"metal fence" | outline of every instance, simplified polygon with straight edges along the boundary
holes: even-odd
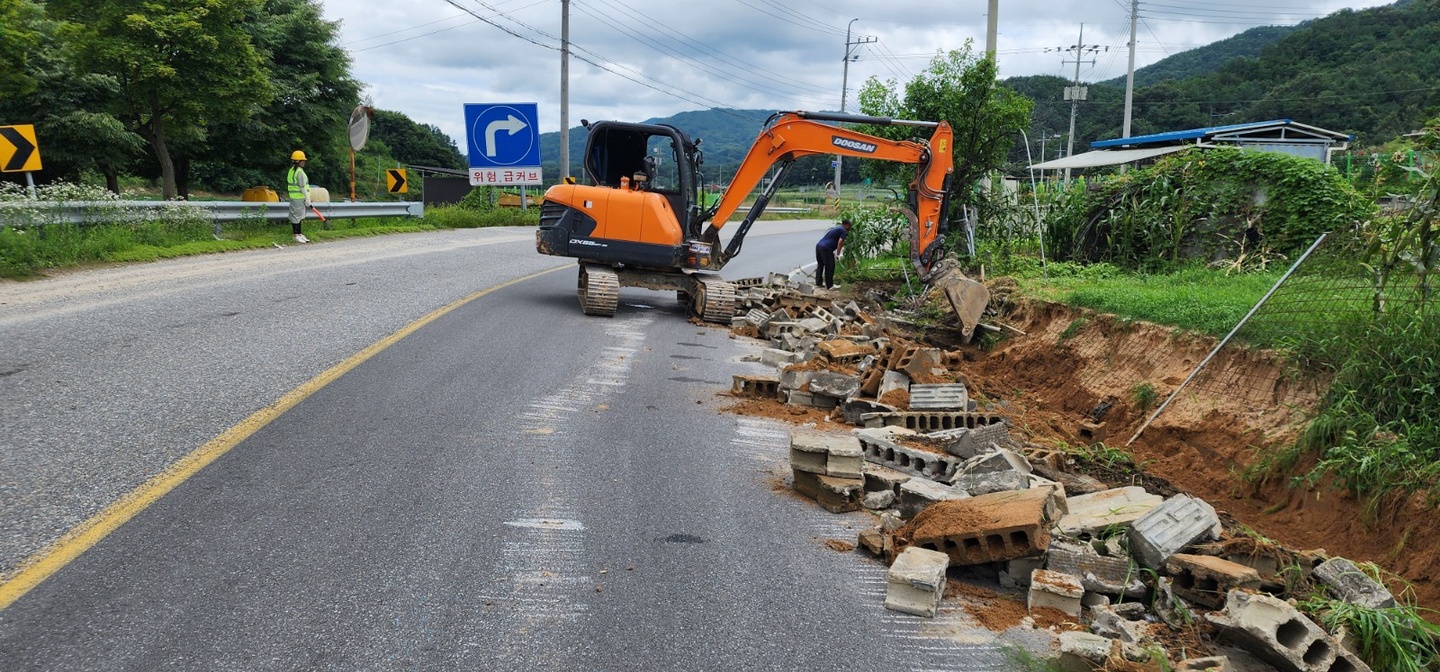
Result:
[[[255,219],[284,222],[288,217],[288,203],[242,201],[72,201],[61,202],[45,201],[0,201],[0,224],[22,220],[32,224],[80,224],[164,217],[169,213],[189,208],[201,210],[214,222],[218,223]],[[313,203],[315,207],[324,218],[424,217],[423,202],[341,202]]]

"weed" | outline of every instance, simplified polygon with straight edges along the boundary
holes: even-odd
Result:
[[[1158,394],[1154,386],[1149,381],[1138,385],[1131,389],[1131,394],[1132,398],[1141,412],[1148,412],[1155,404],[1158,400]]]
[[[1074,320],[1058,335],[1057,342],[1062,343],[1078,334],[1088,323],[1088,319],[1082,317]]]
[[[1029,650],[1015,644],[1007,643],[1002,645],[1002,650],[1016,672],[1063,672],[1064,668],[1055,660],[1041,658]]]
[[[1426,621],[1421,614],[1422,608],[1407,605],[1385,608],[1369,608],[1344,601],[1320,596],[1314,596],[1298,604],[1301,610],[1316,616],[1329,631],[1336,632],[1343,626],[1357,638],[1360,657],[1373,669],[1400,672],[1426,672],[1440,665],[1440,627]]]

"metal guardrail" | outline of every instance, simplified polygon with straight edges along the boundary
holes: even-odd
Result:
[[[85,201],[63,202],[39,201],[18,201],[14,202],[0,202],[0,226],[7,222],[6,210],[41,210],[46,212],[43,220],[48,223],[94,223],[105,216],[124,213],[123,218],[143,218],[147,215],[158,215],[168,208],[196,208],[207,212],[216,224],[254,218],[276,221],[288,221],[288,204],[283,202],[225,201]],[[325,218],[424,217],[424,205],[420,202],[329,202],[313,204]]]

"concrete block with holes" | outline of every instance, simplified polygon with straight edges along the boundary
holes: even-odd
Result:
[[[869,428],[896,426],[920,432],[925,432],[947,441],[957,440],[965,430],[971,430],[994,424],[1002,424],[1006,422],[1004,416],[992,413],[961,411],[891,411],[860,417],[860,423]],[[956,455],[967,457],[972,455]],[[1006,431],[1008,437],[1008,425]]]
[[[884,606],[888,609],[925,617],[934,617],[937,611],[944,592],[949,559],[946,554],[920,548],[910,547],[901,552],[887,572],[887,588]]]
[[[1056,539],[1050,543],[1046,553],[1046,568],[1079,577],[1084,588],[1100,594],[1141,598],[1148,592],[1141,578],[1140,571],[1127,555],[1102,555],[1088,544],[1073,543]]]
[[[1217,538],[1222,528],[1217,514],[1212,506],[1203,500],[1180,493],[1154,507],[1132,522],[1128,534],[1131,552],[1144,566],[1159,570],[1172,555],[1199,541]]]
[[[858,429],[853,432],[861,444],[867,461],[885,466],[920,477],[943,482],[951,481],[958,471],[961,461],[956,457],[911,447],[900,443],[894,438],[907,432],[896,428],[881,429]]]
[[[1045,512],[1053,494],[1043,488],[985,495],[978,497],[937,502],[917,514],[912,521],[910,544],[947,553],[955,565],[972,565],[1042,555],[1050,542],[1048,530],[1050,521]]]
[[[1286,602],[1269,595],[1233,590],[1228,593],[1223,612],[1209,613],[1204,617],[1219,629],[1221,640],[1230,642],[1284,672],[1369,672],[1370,668],[1351,653],[1345,650],[1319,626]]]
[[[790,447],[790,458],[792,469],[843,478],[862,479],[865,462],[859,441],[849,434],[828,433],[800,427],[791,432]]]
[[[776,367],[780,367],[800,361],[800,356],[796,353],[776,348],[768,348],[761,351],[761,363],[767,366]]]
[[[1315,567],[1313,574],[1325,584],[1327,591],[1335,598],[1373,609],[1388,608],[1396,606],[1395,598],[1385,587],[1360,570],[1354,563],[1344,558],[1332,558]]]
[[[1003,447],[1010,443],[1009,425],[1001,418],[998,422],[986,422],[973,427],[959,428],[936,433],[943,442],[943,446],[946,451],[963,458],[973,458],[993,450],[998,446]],[[981,414],[965,412],[952,412],[958,415],[969,416],[984,416],[989,414]],[[1031,469],[1027,461],[1023,469],[1027,474]]]
[[[1223,605],[1229,592],[1235,589],[1254,590],[1260,587],[1261,577],[1253,568],[1213,556],[1174,554],[1165,564],[1166,572],[1172,576],[1172,589],[1176,595],[1206,607],[1217,609]]]
[[[1059,520],[1058,527],[1061,533],[1067,536],[1084,539],[1094,536],[1108,529],[1127,528],[1137,519],[1164,501],[1164,497],[1148,493],[1144,488],[1137,486],[1127,486],[1068,498],[1070,513]]]
[[[894,362],[890,368],[906,373],[911,379],[922,379],[930,375],[933,369],[941,368],[943,355],[939,349],[927,347],[911,347],[904,350],[898,360]]]
[[[732,381],[732,393],[738,396],[744,396],[766,398],[776,398],[779,388],[779,379],[774,376],[746,375],[734,375]]]

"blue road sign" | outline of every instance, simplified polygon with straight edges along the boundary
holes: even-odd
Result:
[[[498,168],[541,167],[537,103],[487,104],[466,103],[464,107],[470,168]]]
[[[537,103],[484,104],[466,103],[464,107],[470,184],[475,185],[543,185],[541,166]]]

